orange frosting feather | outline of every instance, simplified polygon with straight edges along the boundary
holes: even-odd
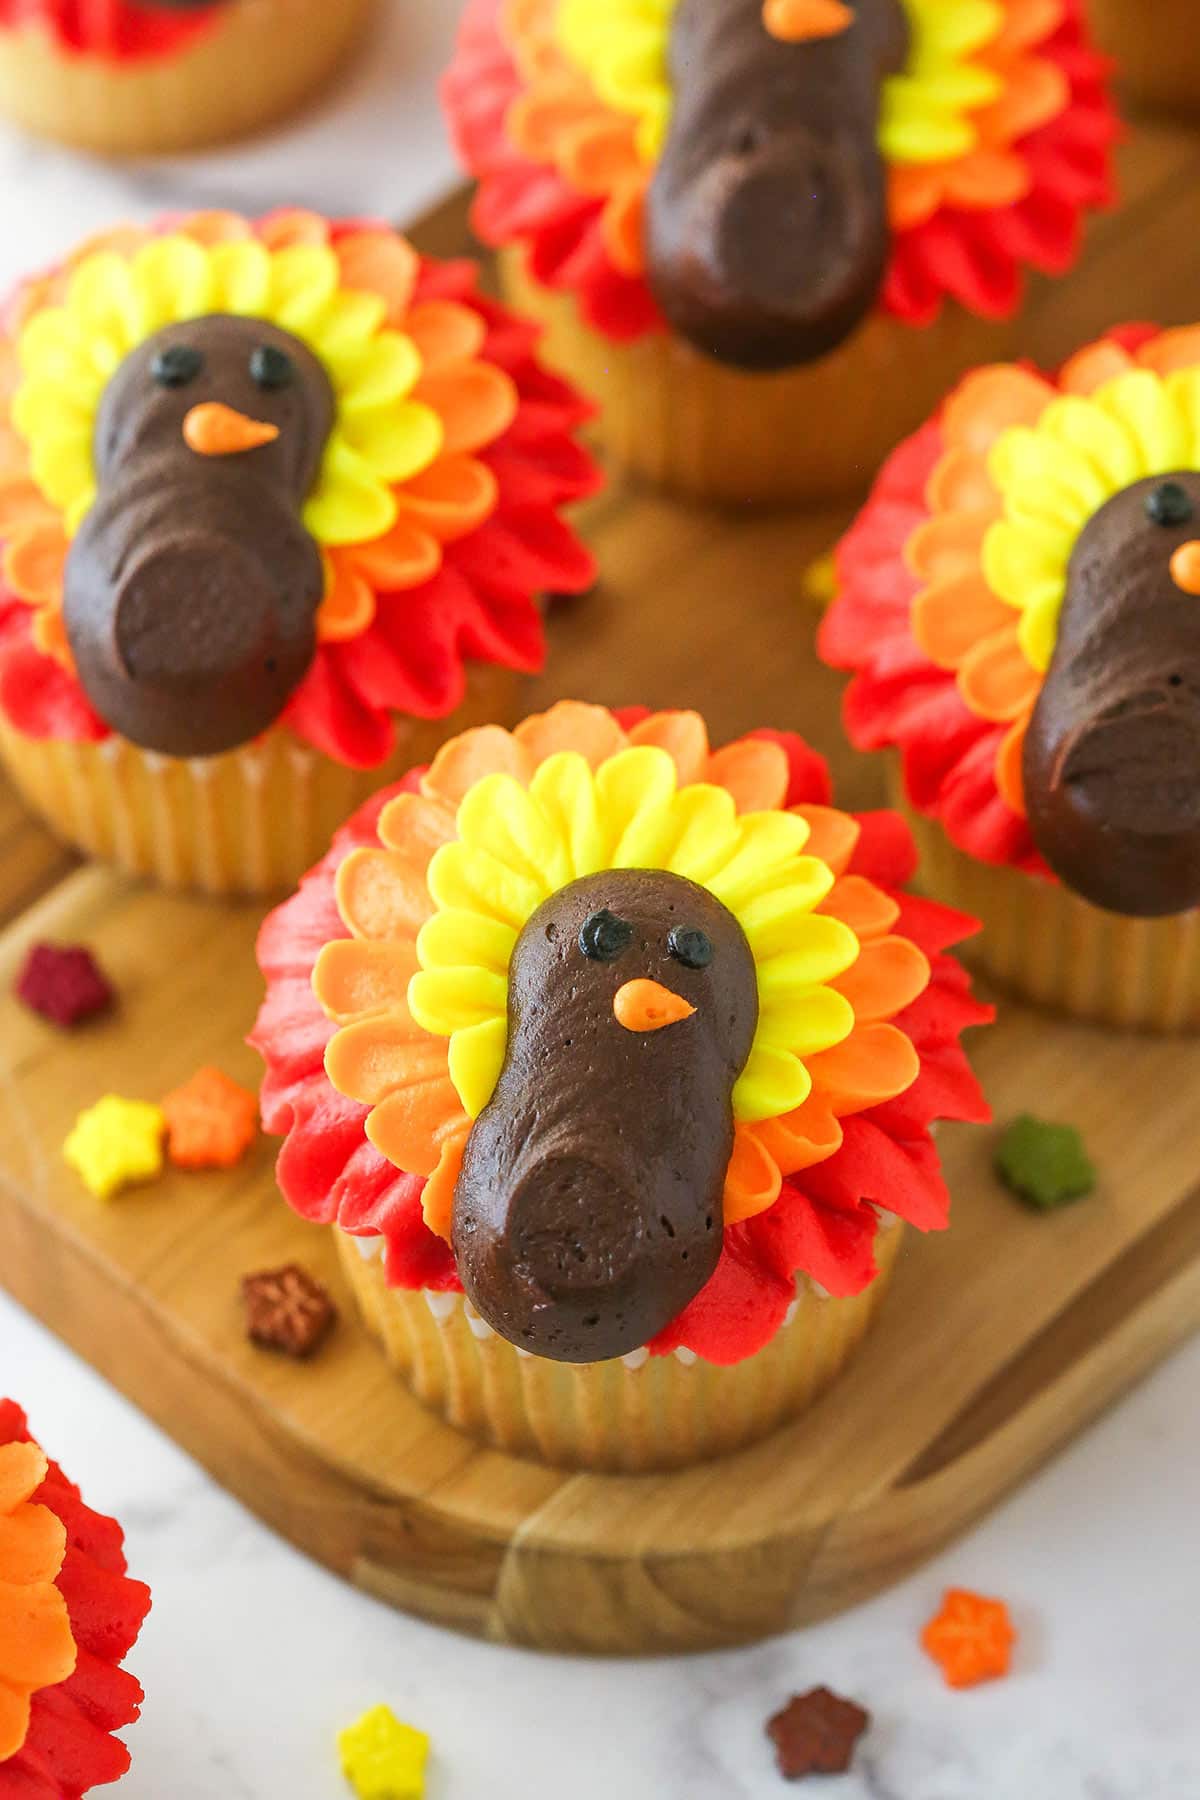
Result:
[[[66,1550],[66,1529],[53,1512],[32,1500],[49,1471],[45,1455],[33,1443],[0,1444],[0,1764],[21,1750],[28,1732],[32,1695],[67,1680],[76,1667],[77,1652],[65,1600],[56,1585]]]

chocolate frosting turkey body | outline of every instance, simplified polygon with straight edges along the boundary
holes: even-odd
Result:
[[[176,756],[208,756],[249,742],[274,722],[311,664],[316,645],[316,613],[325,590],[321,553],[302,523],[301,509],[317,475],[336,407],[328,376],[310,350],[290,334],[261,320],[213,315],[160,330],[128,356],[107,386],[97,420],[94,449],[98,494],[71,546],[65,576],[64,622],[79,678],[93,706],[108,725],[141,747]],[[198,455],[185,440],[184,425],[193,407],[216,402],[278,429],[275,440],[230,456]],[[268,387],[252,375],[254,353],[267,347],[286,358],[290,380]],[[164,354],[197,353],[199,366],[189,379],[169,384],[154,376]]]
[[[1074,890],[1101,908],[1132,916],[1171,915],[1200,905],[1200,597],[1181,590],[1170,573],[1174,553],[1200,535],[1200,474],[1186,472],[1139,481],[1109,500],[1086,525],[1073,553],[1054,655],[1027,734],[1024,756],[1025,799],[1033,837],[1050,867]],[[1192,509],[1172,522],[1160,523],[1152,516],[1155,497],[1166,484],[1183,491]]]
[[[509,1048],[495,1094],[472,1128],[455,1196],[452,1241],[465,1292],[485,1320],[520,1347],[559,1361],[588,1362],[618,1356],[642,1346],[670,1322],[708,1281],[722,1252],[722,1190],[733,1143],[732,1091],[752,1046],[758,1011],[755,964],[738,922],[709,892],[679,877],[654,871],[617,871],[587,877],[558,892],[533,915],[520,936],[510,968]],[[659,1030],[627,1030],[613,1011],[618,990],[638,978],[661,983],[696,1011]],[[628,947],[612,961],[592,961],[580,950],[580,930],[603,909],[633,928]],[[674,928],[703,931],[714,953],[706,968],[688,968],[668,948]]]
[[[649,191],[646,228],[649,282],[670,325],[708,355],[749,370],[776,370],[814,361],[840,344],[875,305],[890,252],[886,171],[878,140],[884,78],[904,67],[910,32],[901,0],[856,0],[853,23],[840,34],[799,43],[781,42],[765,29],[762,0],[679,0],[672,21],[670,59],[673,111],[667,139]]]

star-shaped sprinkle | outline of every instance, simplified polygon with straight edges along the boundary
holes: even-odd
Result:
[[[1004,1133],[997,1148],[995,1164],[1000,1180],[1023,1202],[1036,1210],[1049,1211],[1091,1194],[1096,1184],[1096,1173],[1086,1153],[1080,1134],[1071,1126],[1048,1123],[1027,1114],[1016,1119]]]
[[[248,1337],[259,1345],[301,1359],[313,1354],[337,1318],[336,1308],[326,1289],[300,1265],[292,1264],[273,1271],[266,1271],[243,1277],[242,1288]]]
[[[69,1028],[109,1008],[114,1001],[114,991],[87,947],[38,943],[30,949],[14,983],[14,992],[25,1005],[53,1023]]]
[[[64,1157],[94,1196],[108,1200],[125,1188],[157,1177],[163,1170],[164,1115],[158,1106],[110,1093],[80,1114],[64,1145]]]
[[[947,1684],[954,1688],[966,1688],[1008,1675],[1017,1636],[1005,1603],[961,1589],[947,1590],[940,1613],[925,1627],[920,1640],[924,1649],[941,1668]]]
[[[831,554],[826,554],[813,561],[804,572],[803,581],[804,598],[818,611],[825,611],[832,603],[838,593],[838,581],[835,557]]]
[[[812,1774],[839,1774],[849,1770],[857,1743],[870,1724],[870,1716],[863,1708],[822,1686],[792,1698],[788,1705],[770,1719],[765,1729],[775,1744],[778,1767],[785,1779],[795,1781]]]
[[[429,1739],[425,1734],[398,1720],[387,1706],[381,1704],[365,1713],[356,1723],[338,1733],[338,1744],[343,1772],[360,1800],[421,1800],[424,1793],[424,1771],[429,1749]]]
[[[258,1102],[255,1095],[226,1076],[218,1067],[206,1066],[197,1071],[188,1081],[168,1094],[162,1103],[168,1131],[168,1150],[172,1163],[185,1169],[230,1168],[244,1156],[257,1135]]]

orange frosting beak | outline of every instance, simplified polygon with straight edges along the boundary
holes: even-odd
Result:
[[[199,455],[213,457],[240,454],[276,440],[280,431],[275,425],[256,420],[219,402],[209,402],[195,406],[188,412],[183,425],[183,436],[190,449]]]
[[[782,42],[799,43],[815,41],[840,35],[854,24],[854,12],[841,0],[764,0],[763,21],[768,33]]]
[[[1181,545],[1172,558],[1170,567],[1173,580],[1184,593],[1195,596],[1200,596],[1200,541],[1194,540]]]
[[[614,996],[613,1008],[617,1021],[626,1029],[639,1032],[656,1031],[692,1016],[697,1009],[670,989],[655,981],[643,978],[633,980],[623,985]]]

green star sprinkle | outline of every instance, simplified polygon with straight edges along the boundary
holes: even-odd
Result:
[[[1078,1130],[1070,1126],[1047,1123],[1027,1114],[1019,1117],[1007,1128],[998,1144],[995,1161],[996,1172],[1005,1186],[1025,1204],[1039,1211],[1050,1211],[1093,1193],[1096,1183],[1096,1172],[1088,1157]]]
[[[429,1748],[429,1737],[414,1728],[399,1721],[387,1706],[379,1705],[365,1713],[356,1723],[337,1734],[343,1772],[360,1800],[421,1800],[424,1793],[424,1770]]]

